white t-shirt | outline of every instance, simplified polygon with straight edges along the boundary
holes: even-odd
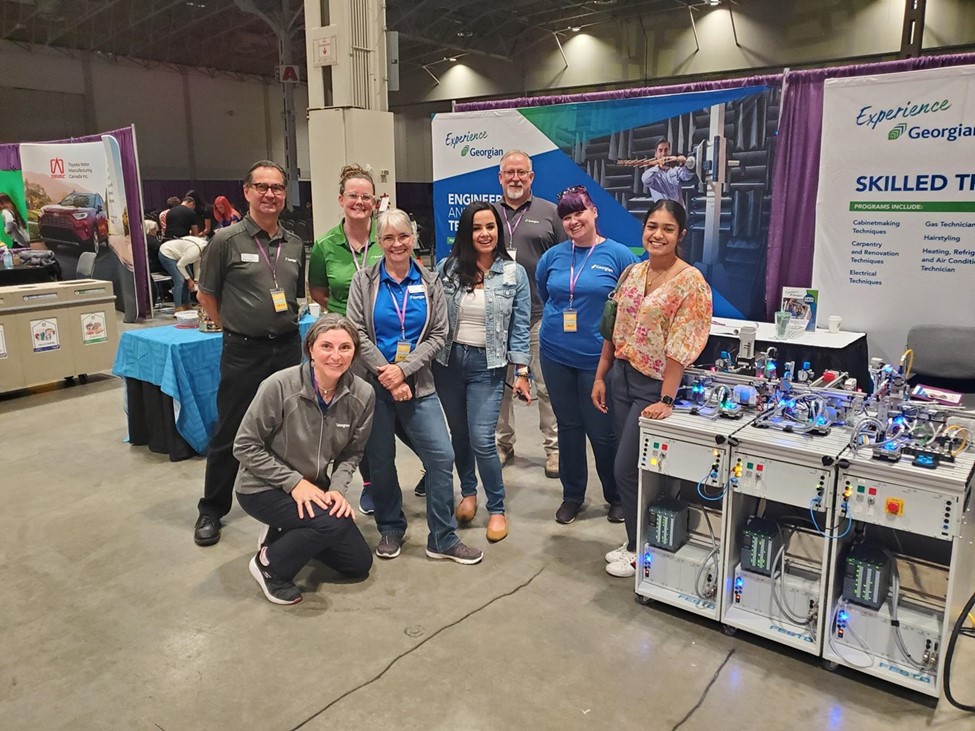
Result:
[[[455,338],[455,342],[482,348],[486,347],[486,324],[485,296],[483,289],[475,289],[471,292],[465,293],[459,304],[457,331]]]

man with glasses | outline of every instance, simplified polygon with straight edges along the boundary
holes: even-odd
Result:
[[[208,448],[204,495],[198,505],[199,517],[195,525],[194,540],[199,546],[211,546],[220,540],[221,518],[230,511],[238,463],[231,450],[238,428],[263,379],[278,371],[301,361],[297,298],[303,252],[301,239],[279,225],[279,217],[285,205],[287,178],[283,168],[271,160],[255,162],[245,177],[243,190],[249,209],[243,220],[217,231],[204,253],[198,285],[198,300],[210,317],[224,329],[217,401],[218,424]]]
[[[536,290],[535,271],[538,260],[545,251],[565,238],[561,220],[557,214],[556,206],[549,201],[532,196],[533,173],[531,157],[518,149],[506,153],[500,162],[499,177],[504,198],[494,203],[505,227],[505,239],[509,254],[526,269],[530,285],[532,305],[530,337],[531,374],[535,381],[539,411],[539,426],[543,436],[543,446],[546,452],[545,475],[551,478],[559,478],[557,427],[539,362],[539,333],[543,304]],[[515,441],[513,403],[510,389],[505,389],[496,436],[499,456],[503,467],[513,459]],[[508,381],[513,381],[513,365],[509,368]]]

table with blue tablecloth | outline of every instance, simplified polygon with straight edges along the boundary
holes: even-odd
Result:
[[[151,451],[167,454],[175,461],[205,453],[217,422],[216,398],[220,377],[220,362],[222,351],[222,333],[207,333],[169,325],[123,332],[121,336],[112,374],[125,378],[130,443],[137,445],[147,445]],[[302,338],[315,320],[306,314],[298,324]]]

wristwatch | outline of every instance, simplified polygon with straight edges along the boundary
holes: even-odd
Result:
[[[668,406],[673,406],[675,400],[671,396],[667,395],[663,395],[660,399],[661,402]]]
[[[523,378],[530,378],[530,370],[526,367],[521,368],[516,368],[515,373],[516,377]]]

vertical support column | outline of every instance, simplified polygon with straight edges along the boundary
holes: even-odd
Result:
[[[716,104],[711,107],[710,114],[709,142],[710,152],[710,172],[701,170],[701,174],[706,186],[706,203],[702,263],[706,277],[711,275],[714,264],[718,259],[720,245],[721,199],[723,193],[726,170],[726,151],[724,134],[725,124],[725,104]]]
[[[925,19],[926,0],[905,0],[905,9],[899,58],[903,59],[919,57],[922,50]]]

